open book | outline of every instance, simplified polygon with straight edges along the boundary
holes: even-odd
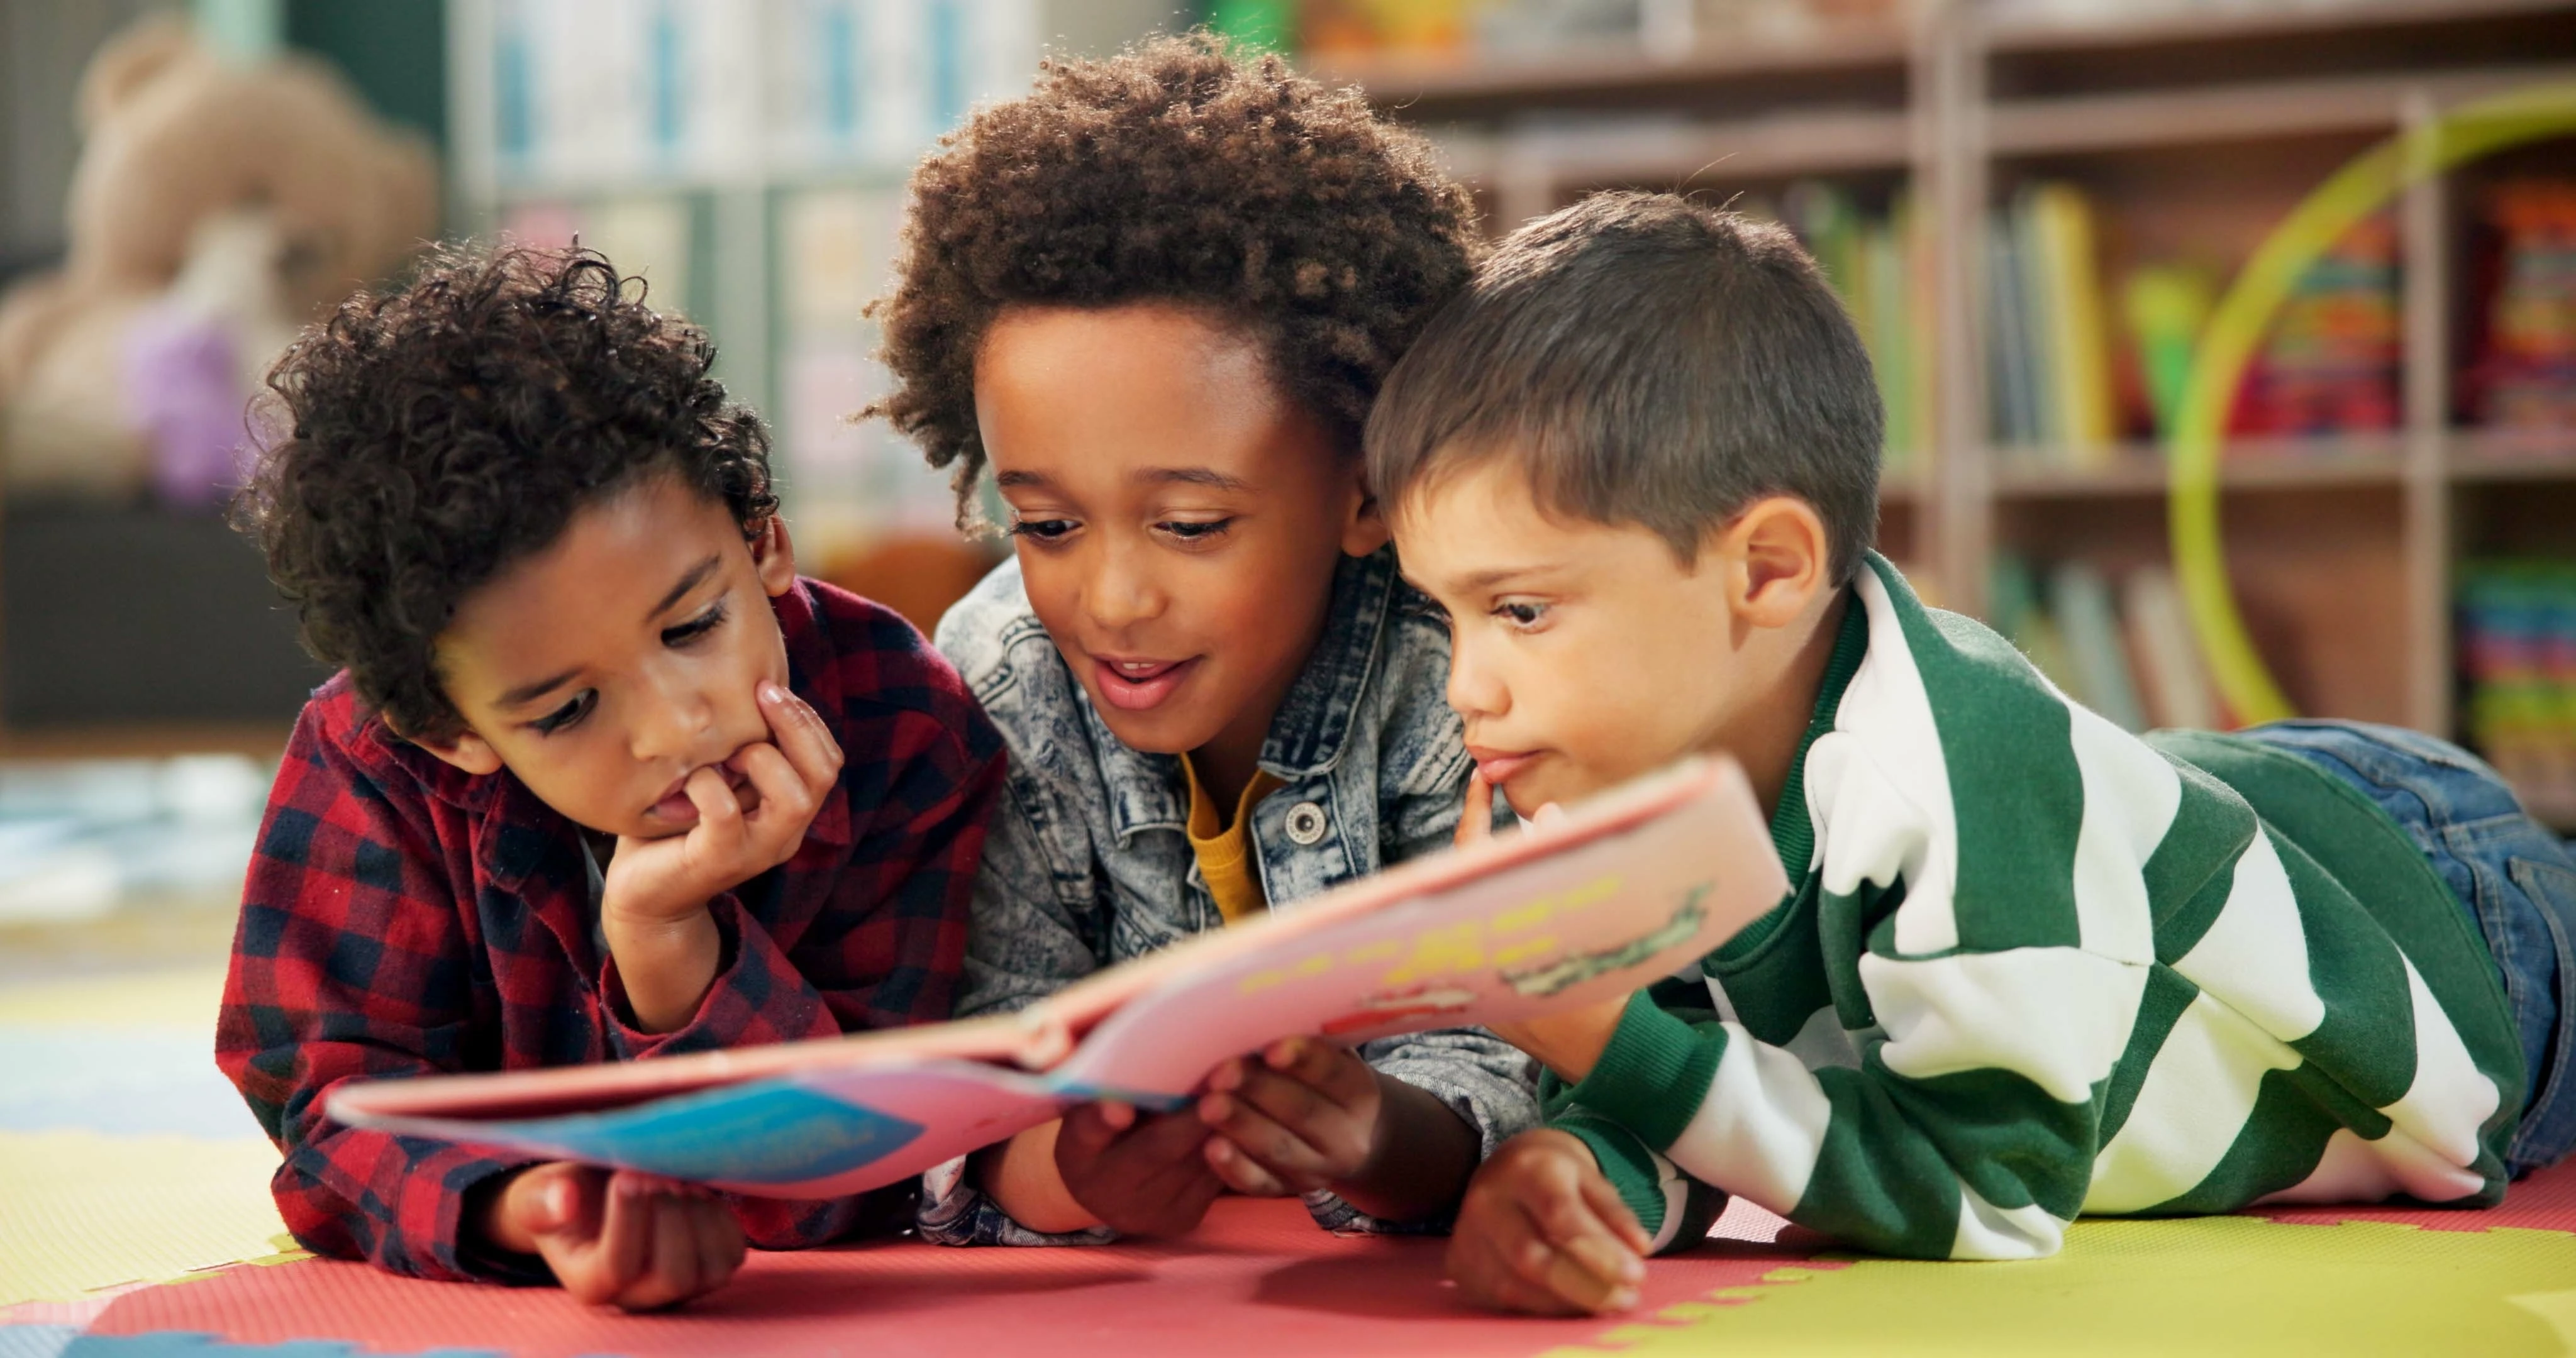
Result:
[[[1081,1102],[1112,1097],[1159,1109],[1182,1105],[1220,1063],[1289,1036],[1318,1035],[1354,1042],[1416,1031],[1508,1021],[1624,995],[1690,964],[1776,905],[1788,886],[1756,799],[1734,762],[1694,760],[1605,795],[1564,816],[1478,845],[1432,855],[1089,977],[1013,1015],[620,1064],[346,1084],[331,1092],[327,1112],[342,1123],[520,1153],[628,1168],[762,1196],[835,1197],[893,1182],[1051,1119]]]

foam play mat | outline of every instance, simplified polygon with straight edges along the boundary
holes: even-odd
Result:
[[[1490,1316],[1463,1307],[1441,1279],[1441,1241],[1326,1236],[1292,1203],[1229,1200],[1187,1241],[1061,1250],[950,1250],[902,1240],[753,1257],[730,1288],[675,1313],[636,1317],[584,1308],[555,1291],[425,1283],[292,1251],[266,1195],[275,1156],[212,1067],[208,1034],[216,976],[199,969],[0,990],[0,1358],[356,1358],[360,1355],[928,1354],[966,1351],[1136,1355],[1413,1354],[1527,1356],[1824,1353],[2276,1352],[2546,1354],[2576,1352],[2576,1165],[2518,1183],[2502,1207],[2482,1212],[2303,1208],[2219,1219],[2079,1222],[2060,1257],[2026,1264],[1924,1264],[1845,1255],[1739,1202],[1703,1247],[1654,1262],[1642,1306],[1625,1318],[1541,1321]]]

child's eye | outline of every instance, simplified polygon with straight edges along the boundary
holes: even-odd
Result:
[[[1550,608],[1547,604],[1524,601],[1505,601],[1494,606],[1490,612],[1515,630],[1524,631],[1536,630],[1545,620]]]
[[[1071,533],[1077,525],[1073,521],[1065,519],[1025,519],[1012,522],[1007,531],[1010,535],[1034,540],[1041,543],[1051,543],[1060,540]]]
[[[596,706],[596,690],[584,690],[561,706],[530,723],[541,735],[553,735],[578,723]]]
[[[1229,517],[1210,521],[1166,521],[1157,525],[1160,530],[1185,543],[1202,542],[1221,536],[1228,531],[1235,520]]]
[[[728,612],[723,601],[718,601],[696,617],[662,631],[661,638],[665,645],[676,647],[687,645],[709,634],[725,621]]]

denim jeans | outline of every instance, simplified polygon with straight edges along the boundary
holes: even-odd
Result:
[[[2455,746],[2411,730],[2353,722],[2288,720],[2237,733],[2302,757],[2349,783],[2390,815],[2413,840],[2478,925],[2497,963],[2521,1039],[2531,1093],[2506,1158],[2514,1175],[2552,1164],[2576,1144],[2576,958],[2576,857],[2559,837],[2524,813],[2508,787],[2488,765]]]

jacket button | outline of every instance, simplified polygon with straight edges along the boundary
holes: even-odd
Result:
[[[1293,842],[1301,846],[1311,846],[1323,838],[1328,827],[1328,819],[1322,807],[1313,801],[1297,803],[1287,813],[1285,824],[1286,833]]]

